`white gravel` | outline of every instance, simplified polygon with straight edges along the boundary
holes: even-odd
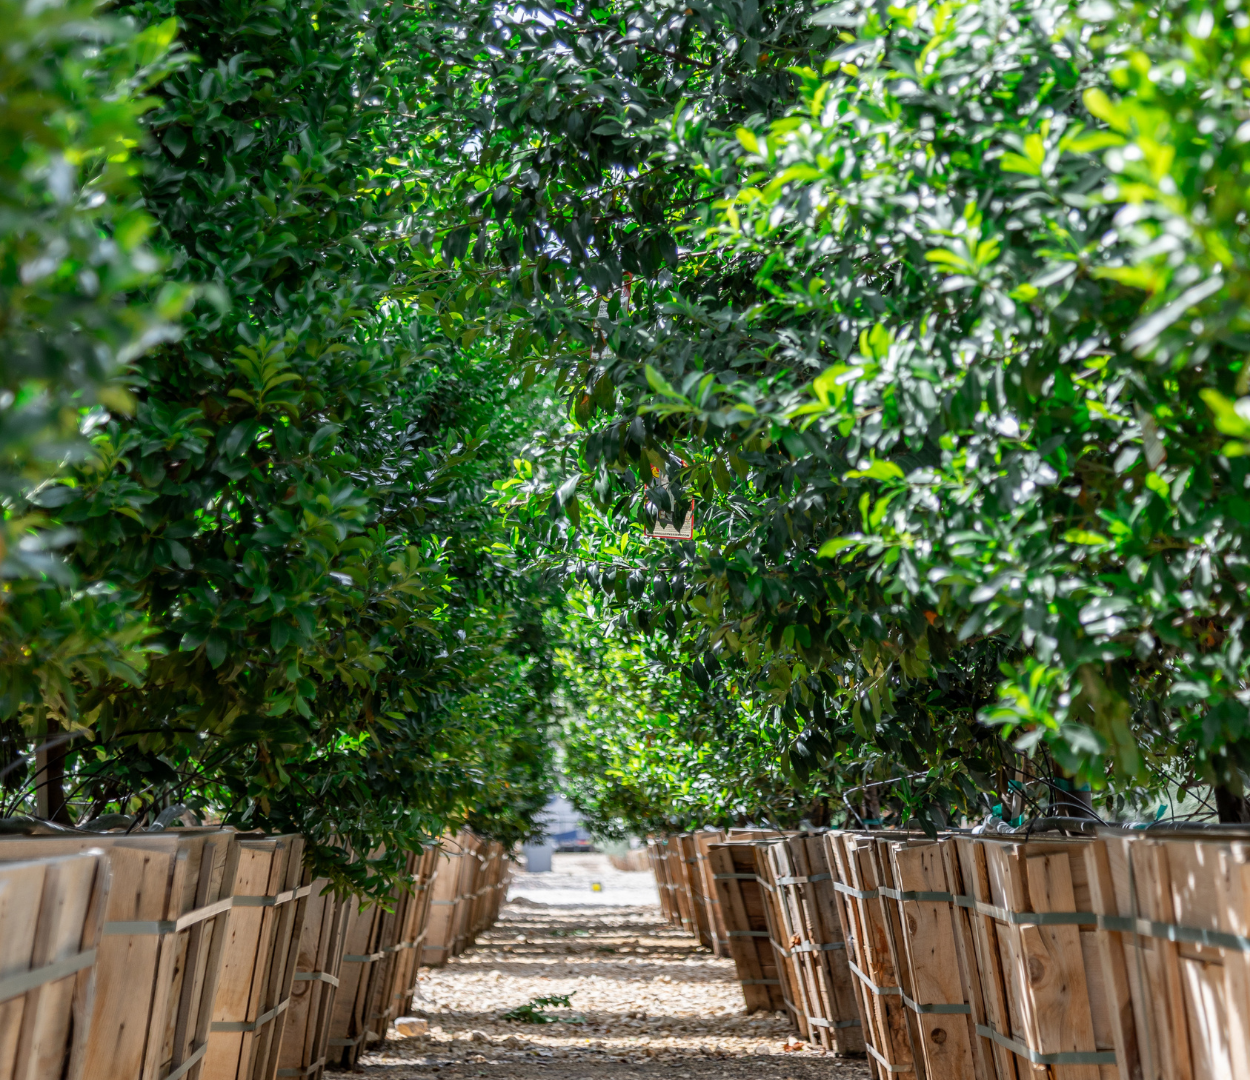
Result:
[[[415,1015],[429,1021],[428,1035],[402,1038],[395,1034],[360,1061],[365,1073],[403,1080],[444,1072],[524,1080],[541,1076],[550,1080],[607,1080],[637,1076],[641,1066],[680,1066],[686,1075],[713,1078],[860,1080],[868,1075],[864,1063],[831,1058],[799,1041],[781,1014],[746,1015],[732,960],[716,958],[682,932],[662,924],[651,874],[616,872],[603,855],[556,855],[551,874],[517,873],[499,923],[472,948],[440,969],[420,969]],[[502,1020],[502,1014],[535,998],[569,994],[572,1007],[545,1009],[558,1022],[538,1024]]]

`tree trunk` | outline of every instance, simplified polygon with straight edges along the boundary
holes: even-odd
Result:
[[[48,719],[44,744],[52,743],[45,749],[38,749],[36,755],[36,765],[38,772],[36,788],[37,813],[40,818],[71,827],[73,822],[69,814],[64,795],[64,762],[66,755],[66,741],[57,738],[61,732],[59,725],[54,719]]]
[[[1224,786],[1216,786],[1214,790],[1218,819],[1222,823],[1250,823],[1250,801],[1243,795],[1236,795],[1228,788]]]

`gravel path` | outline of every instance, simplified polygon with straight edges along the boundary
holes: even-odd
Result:
[[[440,969],[420,969],[418,1016],[429,1024],[427,1035],[403,1038],[395,1035],[362,1059],[360,1072],[325,1075],[411,1080],[438,1075],[450,1077],[488,1076],[506,1080],[669,1080],[868,1080],[863,1060],[839,1059],[806,1047],[779,1015],[745,1015],[732,961],[720,959],[662,922],[650,874],[616,872],[602,855],[557,855],[552,873],[539,875],[516,873],[500,922],[471,949]],[[503,1021],[500,1015],[535,998],[569,994],[572,1007],[545,1009],[558,1023],[538,1024]]]

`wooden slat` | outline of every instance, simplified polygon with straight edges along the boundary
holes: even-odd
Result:
[[[913,1052],[903,1002],[896,993],[875,994],[863,980],[856,977],[861,1015],[864,1019],[864,1041],[869,1053],[870,1066],[880,1078],[905,1078],[920,1080]],[[851,961],[880,990],[895,990],[899,986],[890,957],[889,933],[880,901],[839,893],[839,913]],[[879,884],[872,841],[849,834],[829,834],[827,841],[833,872],[840,883],[862,893],[874,893]]]
[[[319,1080],[325,1068],[332,1015],[341,963],[348,906],[346,898],[325,891],[329,885],[328,879],[317,879],[312,882],[302,930],[285,1032],[283,1036],[277,1076],[306,1077],[310,1080]]]
[[[961,978],[951,901],[906,900],[899,903],[899,919],[903,934],[904,957],[910,977],[910,997],[921,1006],[967,1005],[965,987]],[[920,1030],[919,1044],[929,1080],[988,1080],[983,1065],[974,1054],[975,1033],[966,1018],[958,1014],[918,1013],[916,1022]],[[896,887],[906,893],[949,893],[940,844],[934,843],[890,843],[889,848]]]
[[[1143,1073],[1133,1013],[1128,971],[1125,956],[1124,935],[1116,931],[1103,930],[1098,932],[1098,941],[1103,973],[1103,991],[1107,999],[1107,1010],[1117,1057],[1117,1070],[1120,1080],[1142,1080]],[[1087,846],[1085,854],[1087,871],[1091,888],[1091,911],[1100,915],[1118,915],[1106,842],[1100,840]]]
[[[748,1012],[782,1010],[785,1006],[774,954],[768,936],[768,924],[762,888],[755,879],[755,853],[750,843],[712,844],[708,850],[708,859],[725,919],[730,951],[742,989]]]
[[[693,844],[695,852],[695,864],[693,878],[707,917],[709,941],[714,955],[721,957],[729,955],[723,915],[719,910],[719,900],[711,875],[711,870],[707,858],[708,848],[714,843],[722,842],[726,837],[722,829],[706,829],[693,834]]]
[[[1085,962],[1078,928],[1074,925],[1031,925],[1021,927],[1025,969],[1032,1004],[1034,1046],[1046,1053],[1097,1052],[1085,974]],[[1033,912],[1077,912],[1068,851],[1060,848],[1022,859],[1027,875],[1028,898]],[[1100,1080],[1099,1065],[1051,1065],[1055,1080]]]
[[[205,1080],[270,1080],[275,1074],[307,898],[294,895],[301,889],[303,839],[295,836],[269,837],[241,835],[232,893],[237,904],[231,909],[202,1075]],[[272,904],[239,903],[251,897],[276,901]]]
[[[1224,972],[1227,1001],[1227,1034],[1230,1051],[1230,1072],[1233,1077],[1250,1077],[1250,953],[1227,949],[1224,958]],[[1250,939],[1250,849],[1244,844],[1230,844],[1220,851],[1217,881],[1217,889],[1220,917],[1220,930]]]
[[[85,854],[68,855],[0,865],[0,981],[59,963],[81,963],[98,944],[102,910],[106,904],[109,881],[106,858]],[[0,1076],[17,1080],[80,1080],[84,1077],[85,1047],[93,987],[94,968],[89,964],[0,1001]]]

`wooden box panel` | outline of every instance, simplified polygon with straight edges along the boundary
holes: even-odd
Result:
[[[948,841],[956,851],[963,905],[970,911],[970,935],[956,935],[966,955],[963,966],[977,985],[968,987],[970,1004],[982,1011],[985,1019],[977,1028],[985,1057],[993,1061],[999,1080],[1033,1080],[1042,1067],[1056,1080],[1116,1080],[1120,1077],[1094,917],[1088,863],[1089,841],[1037,838],[1017,840],[959,836]]]
[[[303,866],[303,838],[298,836],[263,837],[244,833],[236,839],[237,854],[229,918],[202,1077],[206,1080],[272,1080],[276,1075],[302,933],[302,924],[311,886]]]
[[[0,840],[0,862],[51,857],[98,848],[106,854],[113,886],[109,889],[97,955],[90,1020],[83,1049],[83,1070],[87,1077],[123,1075],[145,1080],[199,1078],[205,1054],[231,899],[237,835],[230,829],[195,828],[132,834],[68,834],[49,837],[10,837]]]
[[[776,956],[771,945],[765,892],[757,877],[754,846],[748,842],[709,845],[707,856],[726,926],[726,936],[748,1011],[779,1011],[786,1008]]]
[[[719,900],[712,879],[712,873],[707,858],[708,848],[714,843],[725,841],[725,831],[717,829],[705,829],[693,834],[693,843],[695,862],[692,875],[692,884],[707,915],[709,944],[716,956],[729,956],[728,941],[725,935],[724,919],[719,910]]]
[[[335,998],[338,990],[349,903],[348,899],[326,891],[329,884],[327,878],[312,881],[306,908],[277,1073],[277,1077],[299,1077],[320,1080],[326,1066]]]
[[[823,838],[815,835],[801,835],[761,846],[770,866],[780,919],[781,943],[794,970],[796,1003],[806,1016],[810,1040],[838,1054],[864,1054],[861,1015],[833,898],[834,892]]]
[[[924,1080],[923,1063],[919,1066],[894,958],[891,923],[879,901],[878,885],[883,884],[874,840],[853,834],[832,832],[824,836],[833,880],[835,904],[847,948],[848,966],[855,979],[865,1047],[877,1076],[901,1077],[907,1080]]]
[[[0,863],[0,1077],[28,1080],[82,1080],[94,998],[97,952],[110,883],[110,867],[106,856],[97,849],[89,853],[75,853],[30,860]]]

